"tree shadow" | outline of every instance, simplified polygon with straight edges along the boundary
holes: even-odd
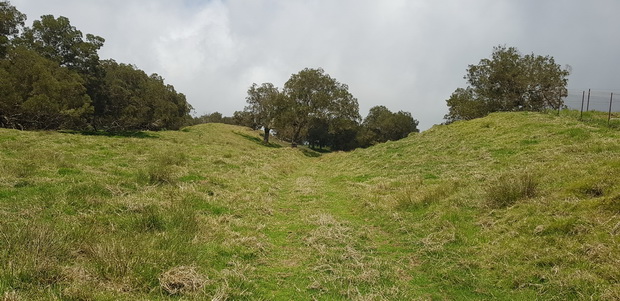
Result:
[[[258,137],[246,134],[239,132],[234,132],[234,134],[235,134],[242,137],[247,140],[251,141],[260,145],[272,148],[280,148],[283,146],[282,145],[275,143],[264,143],[264,141]]]
[[[316,151],[312,149],[303,147],[299,147],[300,151],[306,156],[308,157],[312,157],[314,158],[322,156],[322,153]]]

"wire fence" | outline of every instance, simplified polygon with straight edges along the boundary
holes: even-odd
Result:
[[[611,102],[611,112],[620,112],[620,90],[609,90],[605,91],[601,90],[593,90],[590,89],[586,90],[568,90],[568,95],[564,100],[564,104],[571,109],[581,110],[582,100],[583,100],[583,112],[594,111],[608,112],[610,107],[610,100]]]
[[[620,90],[616,89],[602,90],[595,90],[591,89],[585,90],[580,90],[568,89],[568,95],[564,100],[564,105],[570,109],[579,110],[583,119],[583,112],[590,112],[594,111],[607,113],[608,120],[620,118]]]

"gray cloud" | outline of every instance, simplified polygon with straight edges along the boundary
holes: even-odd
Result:
[[[321,67],[341,82],[348,84],[353,95],[358,98],[363,116],[371,106],[382,104],[393,110],[410,111],[424,129],[441,122],[446,110],[445,101],[456,88],[465,86],[463,76],[468,65],[490,55],[493,46],[500,44],[517,47],[523,52],[554,56],[557,63],[573,66],[569,89],[619,88],[618,70],[614,64],[620,45],[615,37],[618,27],[614,16],[620,9],[620,2],[612,0],[576,1],[527,0],[523,1],[493,0],[463,1],[459,0],[425,1],[394,0],[388,1],[321,0],[315,1],[268,0],[260,1],[233,0],[219,1],[107,0],[12,0],[12,4],[29,16],[29,23],[43,14],[64,15],[81,31],[102,36],[107,39],[100,56],[135,65],[147,72],[160,74],[179,91],[185,93],[198,114],[217,111],[227,115],[243,108],[246,89],[253,83],[271,82],[281,87],[290,75],[306,67]]]

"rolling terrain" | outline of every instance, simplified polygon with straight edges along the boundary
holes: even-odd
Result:
[[[28,132],[0,129],[0,295],[6,300],[318,300],[539,299],[552,300],[585,299],[616,300],[620,298],[620,131],[597,124],[579,122],[570,111],[560,115],[532,113],[496,113],[484,118],[435,127],[402,140],[348,152],[322,154],[306,149],[292,149],[283,144],[262,145],[259,133],[244,128],[220,124],[197,125],[177,132],[149,132],[120,136],[89,135],[64,132]]]

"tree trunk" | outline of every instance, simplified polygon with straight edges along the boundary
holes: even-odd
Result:
[[[264,127],[264,131],[263,142],[266,144],[270,143],[269,142],[270,129],[266,127]]]

